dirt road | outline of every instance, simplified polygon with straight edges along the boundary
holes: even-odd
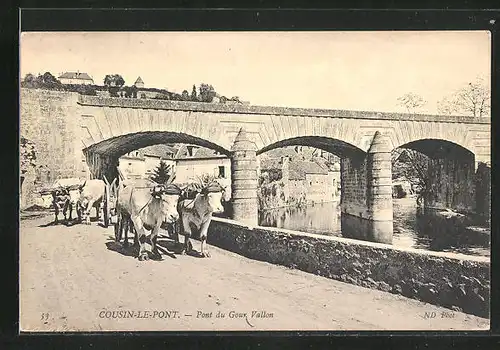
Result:
[[[22,331],[134,331],[243,330],[253,331],[262,330],[469,330],[490,328],[488,320],[438,307],[384,292],[362,288],[295,270],[250,259],[210,246],[212,257],[207,259],[178,255],[173,258],[163,254],[163,261],[150,260],[143,262],[137,260],[132,249],[124,250],[115,241],[112,227],[105,229],[94,222],[91,226],[79,225],[68,227],[62,225],[42,227],[51,221],[52,217],[22,220],[20,231],[20,323]],[[159,243],[164,246],[169,244],[167,238],[160,238]],[[194,248],[199,250],[199,241],[194,241]]]

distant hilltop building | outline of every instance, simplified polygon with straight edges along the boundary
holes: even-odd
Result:
[[[135,82],[134,85],[138,88],[144,88],[144,83],[141,77],[139,76]]]
[[[94,84],[94,82],[92,78],[86,73],[74,72],[65,72],[58,77],[62,84],[70,84],[85,85]]]

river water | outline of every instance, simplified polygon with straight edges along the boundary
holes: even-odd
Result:
[[[421,213],[417,208],[415,198],[393,199],[393,210],[394,226],[393,245],[399,247],[414,248],[435,251],[451,252],[482,256],[490,256],[490,234],[468,230],[462,225],[453,225],[448,222],[444,224],[442,219],[438,220],[433,216]],[[334,236],[342,236],[340,206],[338,202],[330,202],[299,207],[290,207],[267,210],[259,212],[259,225],[264,226],[282,228],[311,233]]]

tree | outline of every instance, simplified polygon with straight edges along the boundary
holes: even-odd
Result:
[[[108,87],[122,87],[125,83],[125,82],[122,76],[118,74],[113,74],[109,75],[109,74],[105,76],[104,81],[104,85]]]
[[[36,79],[36,78],[33,74],[29,73],[28,73],[23,80],[23,82],[30,84],[34,83]]]
[[[182,100],[185,101],[189,101],[190,99],[189,92],[187,90],[183,90],[182,95]]]
[[[417,203],[421,204],[422,199],[429,187],[428,166],[428,162],[429,158],[425,155],[412,149],[398,148],[393,151],[391,156],[392,166],[392,175],[393,179],[403,178],[409,181],[413,185],[420,187],[419,195],[417,199]]]
[[[478,117],[486,117],[490,115],[490,102],[491,104],[490,90],[484,81],[481,77],[476,77],[475,82],[470,82],[449,96],[445,96],[442,100],[438,102],[438,113],[445,115],[450,115],[454,113],[465,116]]]
[[[45,72],[41,77],[41,81],[46,84],[61,84],[59,80],[49,72]]]
[[[122,76],[118,74],[109,74],[105,76],[104,81],[104,85],[108,87],[108,90],[110,94],[110,96],[117,97],[118,97],[118,93],[120,89],[125,83],[125,82]]]
[[[191,94],[191,101],[198,101],[197,93],[196,89],[196,85],[193,85],[192,91]]]
[[[199,94],[200,96],[199,100],[203,102],[212,102],[213,98],[217,95],[216,94],[215,90],[212,85],[207,85],[209,84],[202,83],[200,86],[199,90]]]
[[[156,169],[154,171],[152,177],[151,175],[151,180],[155,181],[156,183],[163,184],[167,184],[168,180],[170,179],[171,167],[171,166],[166,164],[164,161],[160,161],[160,163]]]
[[[414,113],[416,112],[427,103],[421,96],[413,93],[407,93],[397,99],[398,103],[398,105],[404,107],[407,111],[409,113]]]
[[[137,90],[138,90],[136,86],[134,85],[129,87],[127,86],[123,88],[124,97],[129,98],[137,98]]]

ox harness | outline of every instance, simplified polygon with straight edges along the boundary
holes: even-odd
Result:
[[[156,186],[152,188],[151,189],[151,196],[147,203],[139,210],[138,214],[139,214],[150,204],[154,197],[160,199],[160,195],[164,194],[171,195],[178,195],[180,196],[182,191],[181,191],[180,187],[174,184],[170,184],[166,185],[162,185]],[[149,188],[151,187],[133,187],[131,191],[130,202],[131,200],[134,189],[145,188]],[[158,187],[160,187],[160,190],[156,191],[154,190]]]
[[[203,187],[202,187],[197,184],[192,184],[183,189],[179,199],[178,206],[178,211],[179,213],[183,212],[179,209],[186,209],[192,211],[199,217],[201,217],[201,214],[191,208],[190,208],[193,204],[196,199],[197,194],[207,195],[209,193],[224,192],[225,189],[217,182],[215,181]],[[190,200],[189,204],[184,204],[184,201],[188,201],[186,200]]]
[[[63,209],[63,208],[66,203],[70,198],[69,193],[70,192],[63,188],[59,189],[57,189],[52,192],[53,200],[53,204],[57,206],[59,209]]]

